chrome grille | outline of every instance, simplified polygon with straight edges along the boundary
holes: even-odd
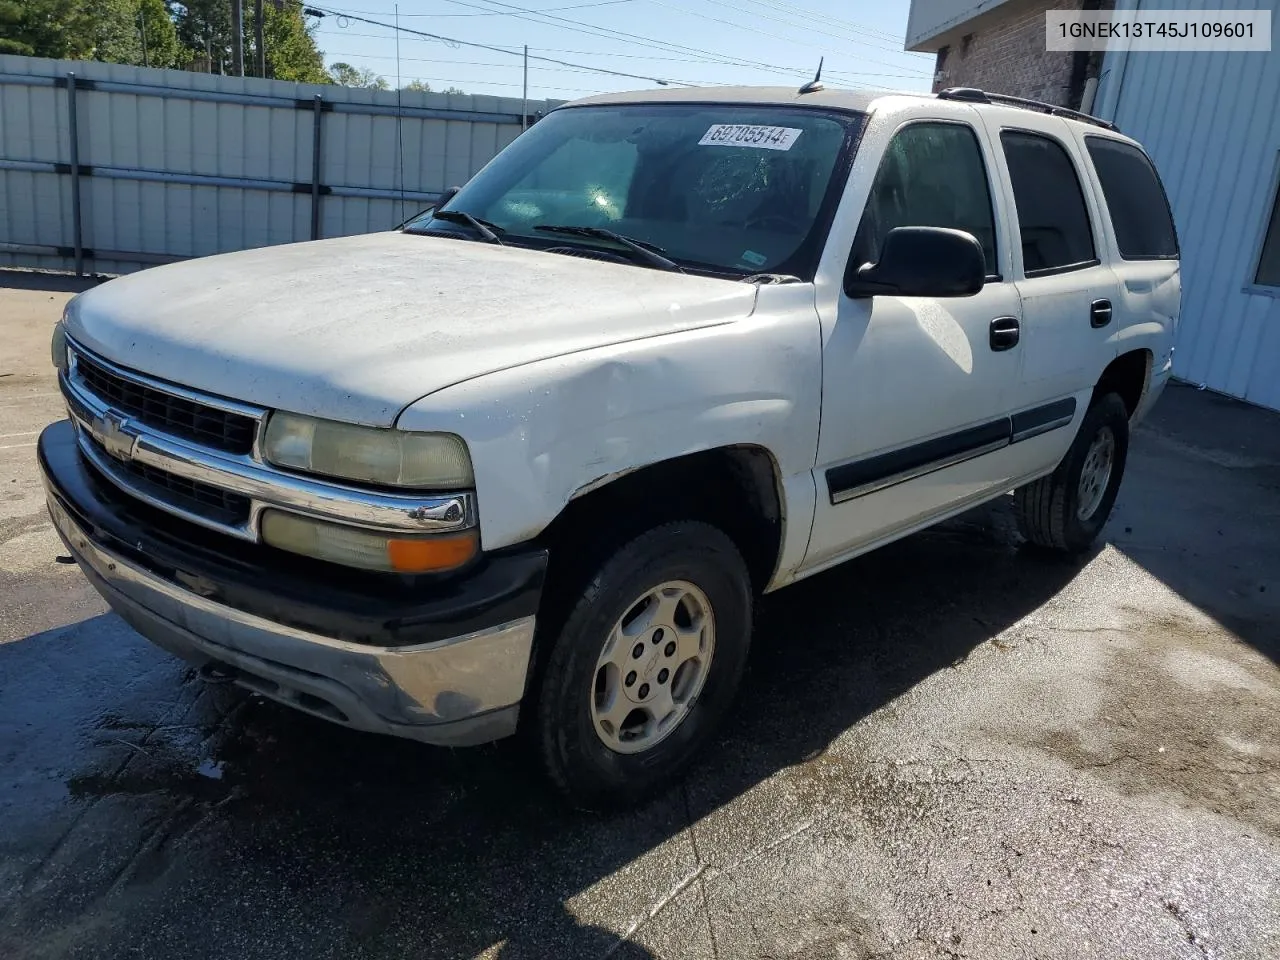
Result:
[[[174,475],[158,468],[137,461],[121,462],[110,457],[101,445],[91,438],[84,439],[106,463],[110,463],[115,471],[128,475],[134,490],[220,525],[241,527],[247,524],[251,506],[249,498],[203,483]]]
[[[76,373],[86,387],[111,407],[136,418],[140,422],[170,434],[227,452],[244,455],[252,450],[257,424],[255,418],[218,409],[121,376],[78,350],[75,354]]]

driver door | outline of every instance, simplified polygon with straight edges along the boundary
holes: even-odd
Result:
[[[822,567],[868,549],[967,503],[976,502],[1001,483],[1005,470],[996,452],[1009,443],[1009,409],[1019,377],[1021,351],[1018,346],[1021,301],[1002,261],[1007,241],[992,201],[1002,202],[1003,192],[993,188],[985,140],[969,122],[917,119],[900,126],[886,145],[851,251],[850,269],[874,260],[889,229],[901,226],[949,227],[967,231],[980,240],[987,263],[987,284],[975,296],[942,298],[883,296],[852,298],[840,292],[832,326],[824,315],[823,406],[816,470],[817,508],[804,568]]]

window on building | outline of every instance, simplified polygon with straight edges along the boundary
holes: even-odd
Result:
[[[974,235],[983,247],[988,275],[998,274],[994,220],[986,168],[977,136],[968,124],[949,122],[915,123],[899,131],[890,143],[878,169],[854,244],[852,262],[854,266],[875,261],[890,229],[906,226],[930,226],[960,229]]]
[[[1030,277],[1089,266],[1097,262],[1089,217],[1079,179],[1069,156],[1061,144],[1047,136],[1017,131],[1004,131],[1001,138],[1013,188],[1026,276]]]
[[[1178,258],[1178,244],[1168,201],[1155,170],[1144,153],[1131,145],[1107,138],[1091,136],[1086,138],[1086,145],[1099,178],[1114,229],[1120,255],[1127,260]]]
[[[1272,206],[1254,279],[1255,283],[1263,286],[1280,287],[1280,185],[1272,195]]]

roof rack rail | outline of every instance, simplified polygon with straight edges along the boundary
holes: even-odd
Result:
[[[1115,124],[1088,114],[1040,101],[1002,94],[990,93],[976,88],[955,87],[942,90],[936,95],[940,99],[977,103],[988,103],[1014,106],[1034,110],[1099,126],[1109,130],[1118,131]]]

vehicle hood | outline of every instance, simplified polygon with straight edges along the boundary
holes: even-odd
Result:
[[[121,365],[169,381],[262,406],[370,425],[390,426],[404,406],[446,386],[509,367],[592,348],[728,322],[751,314],[757,293],[753,284],[694,276],[539,251],[446,238],[389,232],[242,251],[153,268],[111,281],[76,298],[68,312],[68,333],[88,348]]]

